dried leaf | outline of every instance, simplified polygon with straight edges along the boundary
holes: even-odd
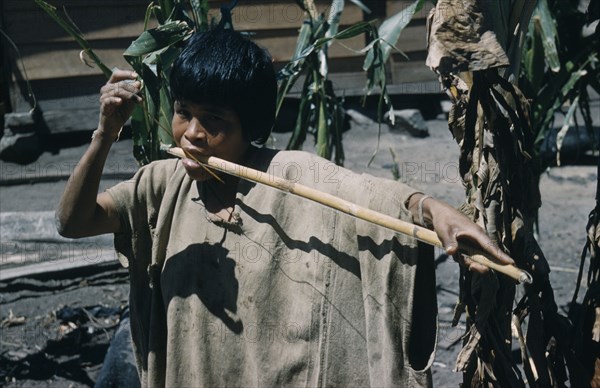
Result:
[[[467,343],[463,347],[459,353],[457,357],[455,372],[462,372],[466,371],[468,365],[475,350],[481,339],[481,333],[477,329],[475,325],[472,325],[467,333],[468,339]]]
[[[18,317],[14,315],[12,309],[9,309],[9,316],[0,322],[0,327],[4,328],[7,327],[17,326],[22,325],[26,323],[26,318],[23,316]]]
[[[483,13],[476,0],[472,0],[457,2],[450,0],[439,0],[434,12],[430,18],[430,32],[428,38],[429,47],[426,65],[444,75],[466,71],[476,71],[509,65],[508,57],[497,40],[494,32],[487,27],[484,20]]]
[[[596,342],[600,343],[600,307],[596,307],[595,310],[595,319],[592,330],[592,340]]]

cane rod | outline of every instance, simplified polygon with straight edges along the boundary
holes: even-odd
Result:
[[[416,225],[366,208],[324,192],[296,183],[244,166],[212,156],[198,159],[191,155],[186,155],[183,149],[176,147],[168,149],[169,153],[180,158],[187,158],[194,160],[200,164],[246,180],[266,185],[313,201],[366,221],[412,237],[424,242],[445,249],[434,231]],[[487,258],[485,253],[479,249],[461,244],[461,252],[467,254],[471,260],[508,276],[520,283],[532,283],[532,278],[530,274],[512,265],[499,264]]]

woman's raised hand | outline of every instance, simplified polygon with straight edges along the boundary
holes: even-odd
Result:
[[[140,92],[142,86],[141,82],[136,80],[138,74],[133,71],[115,69],[107,83],[101,88],[100,105],[100,115],[98,129],[99,132],[114,140],[125,123],[132,113],[136,104],[142,102],[142,97],[136,94]]]

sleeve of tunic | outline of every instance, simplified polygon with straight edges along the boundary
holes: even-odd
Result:
[[[153,162],[141,168],[131,179],[120,183],[107,190],[114,202],[121,223],[121,232],[115,235],[115,247],[119,255],[119,259],[124,266],[128,267],[128,261],[134,256],[134,251],[140,252],[131,245],[151,244],[152,234],[156,225],[157,216],[166,187],[177,166],[179,161],[172,159]]]

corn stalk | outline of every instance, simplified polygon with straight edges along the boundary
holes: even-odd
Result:
[[[566,3],[553,0],[539,0],[525,42],[523,61],[523,71],[519,80],[520,87],[532,99],[531,112],[536,149],[540,148],[541,144],[553,129],[554,119],[557,113],[561,113],[565,116],[564,124],[556,135],[556,159],[542,159],[539,168],[539,174],[552,165],[561,165],[562,141],[569,130],[579,130],[576,112],[583,118],[583,126],[593,140],[594,136],[593,129],[593,120],[589,106],[588,88],[593,88],[600,94],[600,61],[597,48],[600,43],[600,35],[598,30],[585,33],[586,24],[600,17],[600,6],[593,8],[596,3],[590,2],[587,16],[577,8],[577,3]],[[568,107],[565,114],[563,107]]]
[[[384,23],[378,32],[373,24],[366,22],[357,23],[342,31],[338,31],[341,16],[345,4],[344,0],[332,0],[329,15],[319,13],[313,0],[296,0],[305,12],[306,18],[300,30],[293,59],[279,73],[280,84],[278,93],[277,112],[281,108],[283,101],[301,76],[305,76],[300,95],[299,109],[292,135],[287,146],[288,149],[301,149],[308,134],[314,135],[317,154],[328,159],[333,158],[337,164],[344,164],[344,155],[342,141],[342,133],[344,117],[343,101],[335,93],[328,71],[328,49],[334,40],[342,40],[351,38],[361,34],[366,34],[368,43],[360,52],[366,54],[363,68],[367,76],[366,95],[378,88],[379,93],[378,114],[380,123],[384,107],[392,108],[386,86],[385,63],[393,46],[412,15],[422,6],[423,0],[417,1],[393,20]],[[358,0],[351,1],[366,11],[365,6]]]
[[[329,17],[319,13],[313,0],[296,1],[305,12],[305,19],[299,32],[295,53],[291,62],[282,69],[278,75],[280,82],[278,92],[277,109],[278,113],[287,94],[302,74],[305,74],[296,122],[287,149],[300,149],[306,138],[307,133],[312,133],[315,137],[317,154],[329,160],[334,153],[336,163],[343,164],[344,158],[342,143],[342,129],[344,114],[341,102],[335,94],[332,84],[328,76],[328,47],[333,39],[349,38],[365,32],[369,29],[369,24],[362,24],[338,33],[339,20],[344,6],[344,1],[333,1]]]

